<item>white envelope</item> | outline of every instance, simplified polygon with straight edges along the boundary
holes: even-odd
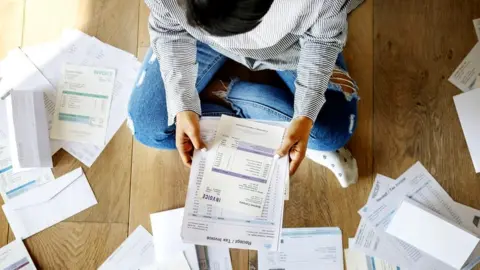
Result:
[[[81,168],[79,168],[53,181],[31,190],[12,199],[2,206],[5,214],[16,239],[25,239],[90,207],[98,203]]]

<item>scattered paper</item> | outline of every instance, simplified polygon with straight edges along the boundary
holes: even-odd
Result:
[[[200,189],[199,197],[223,208],[249,215],[256,216],[261,215],[265,199],[276,163],[275,152],[280,146],[283,139],[284,129],[280,127],[258,123],[254,121],[222,115],[217,128],[216,136],[207,153],[206,167]]]
[[[476,83],[477,76],[480,76],[480,42],[478,42],[454,72],[448,80],[458,88],[464,92],[467,92],[473,89]]]
[[[346,270],[400,270],[400,267],[394,266],[383,260],[378,258],[368,256],[361,252],[354,249],[346,249],[344,252],[345,256]]]
[[[454,97],[454,101],[467,144],[474,166],[476,172],[480,174],[480,124],[479,120],[480,110],[480,88],[458,95]]]
[[[65,30],[61,38],[57,41],[23,48],[22,50],[53,86],[53,89],[58,88],[62,79],[61,71],[66,63],[77,65],[82,65],[99,67],[103,67],[116,70],[116,74],[111,105],[106,134],[106,144],[110,141],[126,119],[128,102],[132,90],[133,90],[138,72],[142,64],[133,55],[104,43],[77,30]],[[106,146],[99,146],[89,143],[67,142],[52,140],[52,148],[57,147],[53,153],[62,147],[69,153],[90,168],[98,157]],[[56,97],[55,89],[52,94],[47,95],[46,101],[46,106],[53,118],[53,113],[55,109]],[[63,143],[59,147],[58,142]],[[57,142],[55,146],[53,142]]]
[[[53,167],[51,155],[47,117],[45,110],[44,103],[43,92],[37,91],[11,91],[6,100],[7,116],[9,136],[9,145],[12,164],[14,171],[32,168],[49,168]]]
[[[65,140],[86,143],[90,143],[101,146],[105,145],[105,140],[107,127],[109,116],[116,71],[111,69],[93,67],[69,65],[67,64],[64,69],[64,77],[57,91],[56,105],[52,128],[50,136],[54,139]]]
[[[473,20],[473,22],[476,34],[479,41],[480,41],[480,18],[478,19]]]
[[[172,255],[170,259],[160,270],[191,270],[191,269],[187,260],[182,252],[177,252],[176,254]]]
[[[414,201],[407,198],[405,198],[387,226],[386,231],[389,234],[419,249],[456,269],[461,269],[465,264],[479,244],[480,240],[472,234],[453,224],[436,214],[423,207]]]
[[[59,178],[22,194],[8,201],[2,206],[7,219],[14,234],[17,239],[25,239],[96,204],[98,203],[81,168],[77,169]]]
[[[340,228],[298,228],[292,229],[288,228],[282,230],[281,242],[280,247],[278,252],[274,252],[258,251],[258,264],[259,270],[279,269],[290,270],[302,269],[303,270],[315,270],[319,269],[326,270],[343,270],[342,236]]]
[[[205,248],[207,249],[207,254],[208,268],[210,270],[233,270],[232,266],[230,253],[228,248],[225,247],[209,246]]]
[[[259,216],[252,216],[242,215],[236,212],[226,210],[212,204],[207,201],[198,199],[199,188],[203,179],[204,170],[207,157],[207,153],[196,151],[193,159],[186,201],[184,218],[182,228],[182,237],[185,242],[201,245],[212,246],[220,245],[225,247],[245,249],[262,250],[278,250],[279,239],[282,226],[283,214],[283,196],[277,194],[284,194],[284,180],[288,175],[288,160],[280,159],[277,163],[266,199],[262,214]],[[209,148],[215,136],[218,119],[204,118],[200,121],[201,133],[202,138]]]
[[[167,267],[171,262],[171,258],[177,254],[184,253],[189,265],[192,270],[199,270],[198,259],[195,247],[193,244],[184,243],[181,237],[181,233],[182,221],[184,213],[183,207],[178,209],[172,210],[151,214],[150,217],[154,242],[155,253],[156,259],[162,269],[162,266]]]
[[[139,226],[114,252],[97,270],[132,270],[145,269],[155,263],[155,255],[152,236],[143,226]]]
[[[22,240],[16,240],[1,248],[0,249],[0,269],[9,270],[15,270],[19,269],[26,270],[37,270]]]

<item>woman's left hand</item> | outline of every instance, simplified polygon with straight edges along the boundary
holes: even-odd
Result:
[[[290,175],[293,175],[296,171],[304,158],[306,153],[309,136],[313,125],[313,121],[309,118],[303,116],[299,116],[292,120],[287,130],[281,147],[277,150],[277,154],[282,157],[288,154],[290,161]]]

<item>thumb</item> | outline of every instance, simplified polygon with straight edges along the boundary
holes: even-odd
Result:
[[[284,139],[281,146],[277,151],[277,156],[278,154],[281,158],[282,157],[288,154],[291,148],[296,142],[293,137],[294,136],[289,136],[287,135]]]
[[[197,127],[195,127],[191,130],[193,131],[188,133],[190,134],[187,134],[193,145],[196,150],[197,148],[197,150],[206,148],[206,146],[201,138],[200,131],[201,130]]]

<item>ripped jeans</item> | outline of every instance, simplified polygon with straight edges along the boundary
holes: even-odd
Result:
[[[168,126],[165,89],[160,72],[159,64],[151,48],[147,54],[130,99],[128,110],[129,115],[128,124],[137,140],[145,145],[159,149],[175,149],[175,125]],[[325,94],[326,102],[322,108],[311,131],[308,148],[315,150],[333,151],[344,146],[350,139],[356,127],[358,98],[356,85],[346,71],[346,66],[341,53],[337,60],[335,69]],[[244,118],[275,121],[291,121],[293,114],[293,107],[296,75],[296,71],[278,71],[278,75],[290,89],[281,89],[267,85],[234,80],[229,86],[227,100],[231,104],[228,108],[219,104],[201,103],[202,116],[219,116],[223,114]],[[197,48],[198,76],[196,85],[198,92],[202,91],[225,62],[227,58],[203,43],[197,42]]]

